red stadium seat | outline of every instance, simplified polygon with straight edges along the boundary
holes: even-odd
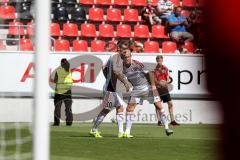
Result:
[[[73,50],[71,51],[76,52],[88,52],[88,45],[87,41],[83,40],[74,40],[73,43]]]
[[[93,5],[94,4],[94,0],[80,0],[81,5],[82,4],[89,5]]]
[[[86,37],[96,37],[97,36],[96,33],[96,28],[94,24],[81,24],[81,36]]]
[[[162,53],[175,53],[175,52],[177,49],[177,44],[174,42],[170,41],[166,41],[162,43]]]
[[[114,0],[114,5],[123,6],[128,6],[129,4],[129,0]]]
[[[112,5],[112,1],[110,0],[96,0],[96,4],[101,5]]]
[[[35,35],[34,26],[33,28],[34,24],[33,26],[32,22],[28,22],[27,25],[27,34],[33,36],[31,35]]]
[[[196,7],[197,5],[196,0],[183,0],[182,2],[182,6],[187,7]]]
[[[20,39],[20,51],[33,51],[33,45],[31,40],[29,39]]]
[[[15,19],[16,18],[15,14],[15,10],[14,6],[8,5],[4,5],[0,6],[0,18],[3,19]]]
[[[124,12],[124,21],[134,22],[138,22],[139,20],[138,14],[139,14],[137,9],[125,9]]]
[[[57,23],[51,23],[50,28],[50,35],[53,36],[61,36],[60,29],[60,25]]]
[[[187,17],[185,18],[189,17],[189,13],[190,14],[188,10],[182,10],[181,13],[181,15]]]
[[[131,3],[131,5],[136,6],[146,6],[147,2],[146,4],[146,0],[132,0]]]
[[[75,37],[79,36],[78,32],[78,28],[77,24],[71,23],[65,23],[63,26],[63,34],[64,36]]]
[[[117,25],[117,37],[124,38],[131,38],[132,37],[131,32],[131,26],[129,25],[124,24],[121,24]]]
[[[134,28],[134,37],[137,38],[150,38],[148,26],[146,25],[135,25]]]
[[[8,34],[11,35],[15,35],[16,36],[20,34],[21,35],[26,35],[25,31],[23,25],[22,27],[23,23],[21,22],[10,22],[9,25]]]
[[[99,8],[90,8],[89,11],[89,20],[94,21],[104,21],[104,14],[103,9]]]
[[[159,53],[159,46],[158,42],[154,41],[146,41],[144,44],[144,52],[147,53]]]
[[[166,30],[165,26],[159,25],[156,25],[152,26],[152,37],[155,38],[168,38],[170,37],[166,34]]]
[[[59,39],[55,41],[55,51],[60,52],[69,52],[70,50],[70,44],[68,40],[62,39],[61,40]]]
[[[174,2],[172,3],[176,6],[180,6],[180,0],[171,0],[169,1]]]
[[[91,52],[105,52],[105,42],[101,40],[95,40],[91,41]]]
[[[0,40],[0,50],[5,50],[6,48],[7,47],[3,44],[3,40]]]
[[[102,37],[114,37],[114,29],[112,25],[108,24],[103,24],[99,25],[99,36]]]
[[[111,8],[107,9],[107,19],[108,21],[112,21],[117,22],[118,21],[122,21],[121,12],[121,10],[119,9],[114,8]]]
[[[157,6],[158,2],[160,1],[158,0],[152,0],[152,4],[153,6]]]
[[[182,47],[186,49],[188,49],[186,50],[190,53],[194,53],[195,49],[194,44],[191,42],[185,42],[184,46]]]

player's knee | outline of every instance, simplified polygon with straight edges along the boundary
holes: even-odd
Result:
[[[168,106],[169,108],[173,108],[173,104],[170,100],[170,102],[168,102]]]
[[[119,113],[124,111],[123,107],[120,107],[116,109],[116,112]]]
[[[127,109],[126,111],[129,112],[133,112],[135,110],[131,109]]]
[[[129,106],[128,104],[127,111],[128,112],[133,112],[135,107],[135,106],[130,104]]]
[[[161,102],[155,102],[154,104],[157,109],[162,109],[163,107],[161,104]]]

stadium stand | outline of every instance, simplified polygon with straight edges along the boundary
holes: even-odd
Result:
[[[73,47],[72,51],[75,52],[88,52],[88,45],[87,41],[83,40],[74,40],[73,43]]]
[[[10,22],[9,24],[8,35],[18,36],[19,35],[26,35],[23,25],[23,23],[21,22]]]
[[[81,36],[86,37],[96,37],[97,36],[96,33],[96,28],[94,24],[82,24],[81,27]]]
[[[91,42],[91,51],[94,52],[105,52],[105,42],[101,40],[94,40],[92,41]]]
[[[29,39],[20,39],[20,51],[33,51],[33,44],[31,40]]]
[[[131,38],[132,37],[131,32],[131,26],[126,24],[120,24],[118,25],[117,26],[117,37],[122,38]]]
[[[159,43],[155,41],[146,41],[144,44],[144,52],[149,53],[159,53]]]
[[[70,44],[68,40],[64,39],[59,39],[55,41],[55,45],[54,50],[58,52],[69,52],[70,50]]]
[[[180,6],[181,5],[180,0],[169,0],[172,1],[175,6]]]
[[[182,6],[187,7],[196,7],[197,5],[197,4],[196,0],[183,0],[182,2]]]
[[[28,22],[27,25],[27,33],[30,37],[31,36],[35,35],[34,31],[34,27],[32,22]]]
[[[155,38],[160,38],[161,39],[162,38],[167,39],[170,37],[166,34],[166,30],[165,26],[159,25],[155,25],[153,26],[152,27],[152,37]]]
[[[166,41],[162,43],[162,53],[175,53],[177,49],[177,44],[174,42],[170,41]]]
[[[101,5],[112,5],[112,1],[110,0],[96,0],[96,4]]]
[[[104,14],[103,9],[99,8],[90,8],[89,11],[89,20],[94,21],[104,21]]]
[[[82,4],[89,5],[93,5],[94,4],[94,0],[80,0],[81,5]]]
[[[113,5],[120,6],[129,6],[129,0],[114,0],[114,1]]]
[[[146,6],[146,0],[132,0],[131,3],[131,5],[136,6]]]
[[[77,24],[71,23],[65,23],[63,26],[63,36],[70,37],[78,37],[79,35],[78,31],[78,27]]]
[[[185,42],[184,46],[182,47],[186,49],[187,49],[188,53],[193,53],[195,50],[194,44],[191,42]]]
[[[87,15],[85,10],[84,7],[80,6],[76,6],[78,7],[73,8],[69,14],[71,18],[70,20],[72,23],[76,23],[77,25],[81,25],[80,24],[85,22],[87,20],[86,15]]]
[[[114,29],[112,25],[108,24],[101,24],[99,27],[99,37],[106,37],[104,38],[111,37],[115,37],[114,33]]]
[[[14,6],[8,5],[1,5],[0,8],[0,18],[3,19],[15,19],[16,18],[15,13],[16,12]]]
[[[116,8],[110,8],[108,9],[107,10],[107,20],[110,21],[114,22],[118,22],[122,21],[121,10]]]
[[[147,25],[135,25],[134,28],[134,37],[137,38],[150,38],[149,29]]]
[[[157,53],[162,50],[163,53],[175,52],[175,42],[171,42],[167,26],[161,25],[154,25],[152,26],[145,23],[141,18],[141,10],[146,4],[146,0],[52,0],[52,14],[51,18],[52,22],[50,27],[51,29],[51,37],[56,40],[54,45],[55,51],[72,51],[76,52],[87,51],[94,51],[101,52],[105,51],[104,47],[100,47],[101,44],[105,44],[111,41],[116,41],[122,39],[129,39],[137,40],[141,39],[141,41],[144,45],[145,52]],[[0,0],[0,21],[2,25],[10,25],[1,27],[2,33],[6,33],[7,29],[6,39],[19,38],[27,39],[34,36],[34,18],[30,11],[31,9],[31,4],[33,0],[25,0],[21,2],[9,0]],[[200,10],[204,6],[205,0],[170,0],[177,6],[182,6],[183,8],[181,14],[186,17],[188,17],[192,10]],[[185,43],[184,47],[190,52],[194,52],[198,47],[195,43]],[[3,39],[0,44],[1,50],[7,49],[9,45],[16,45],[19,43],[4,43],[9,41]],[[153,0],[153,6],[157,6],[158,0]],[[60,43],[66,44],[60,47]],[[200,26],[203,21],[199,21]],[[87,49],[90,47],[94,47],[95,48]],[[8,44],[4,47],[1,47],[5,45]]]
[[[128,9],[128,8],[124,10],[124,21],[127,22],[139,22],[140,21],[139,18],[139,14],[137,9]]]
[[[50,35],[53,37],[57,37],[61,36],[60,29],[60,25],[57,23],[51,23],[50,28]]]

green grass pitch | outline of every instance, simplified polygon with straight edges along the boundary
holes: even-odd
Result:
[[[168,137],[165,134],[163,127],[159,127],[154,124],[133,124],[132,133],[135,137],[132,139],[117,139],[117,124],[102,124],[99,129],[102,133],[103,138],[97,139],[89,137],[88,133],[92,125],[89,123],[83,123],[81,124],[74,124],[73,126],[69,127],[63,125],[58,127],[51,127],[51,160],[135,160],[133,159],[140,160],[215,160],[219,159],[219,151],[217,147],[222,143],[219,136],[219,126],[215,125],[183,125],[173,128],[174,134]],[[22,145],[22,152],[31,150],[31,143]],[[12,146],[7,148],[7,153],[13,153],[16,147]],[[14,137],[13,131],[8,131],[8,137]]]

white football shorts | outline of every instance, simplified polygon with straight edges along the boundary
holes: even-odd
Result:
[[[104,96],[102,104],[103,108],[111,110],[117,107],[120,107],[124,105],[124,101],[120,97],[117,92],[104,91]]]
[[[141,85],[143,86],[137,86],[133,87],[133,89],[130,95],[130,97],[128,103],[135,103],[141,105],[142,105],[144,100],[146,100],[151,104],[153,104],[162,100],[160,98],[159,96],[154,96],[152,91],[151,87],[146,85]]]

